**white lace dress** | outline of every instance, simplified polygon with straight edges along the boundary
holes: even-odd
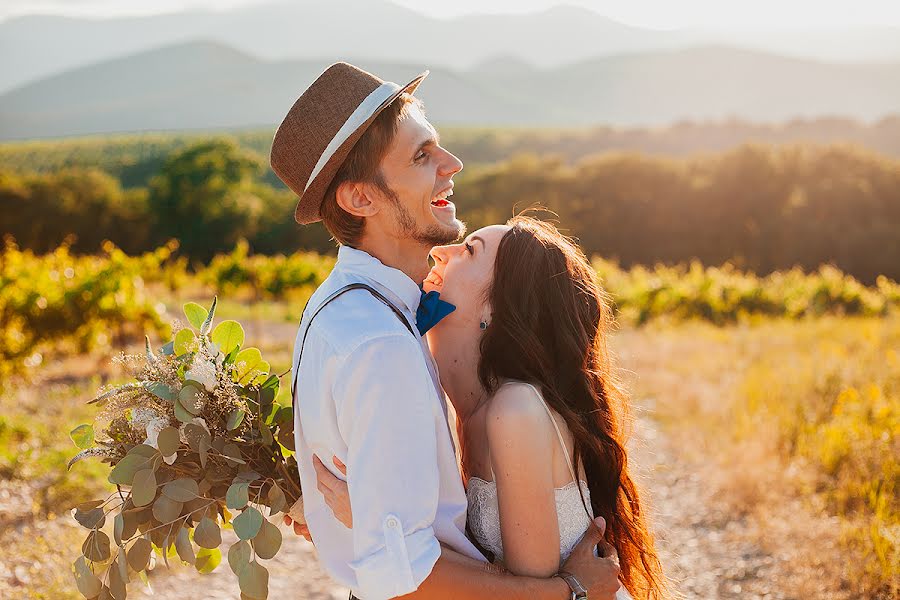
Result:
[[[514,382],[526,384],[534,391],[549,415],[561,443],[572,478],[570,483],[554,490],[560,537],[560,566],[564,563],[590,525],[593,518],[589,489],[587,483],[582,480],[580,489],[570,457],[560,429],[550,409],[537,389],[533,386],[524,382]],[[483,547],[493,553],[497,562],[503,562],[503,552],[499,509],[496,482],[470,476],[467,492],[468,514],[468,524],[473,535]],[[624,587],[620,587],[616,595],[616,600],[632,600]]]

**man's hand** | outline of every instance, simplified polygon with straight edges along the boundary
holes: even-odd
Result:
[[[615,548],[603,539],[606,523],[602,517],[597,517],[586,532],[561,569],[574,575],[588,591],[588,597],[594,600],[614,600],[616,592],[620,586],[618,578],[620,573],[619,559]],[[593,552],[596,545],[598,552],[598,556]]]

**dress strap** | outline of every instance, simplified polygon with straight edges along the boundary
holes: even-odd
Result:
[[[574,467],[569,455],[566,444],[556,420],[550,408],[547,404],[542,395],[535,386],[527,382],[515,380],[512,380],[504,383],[520,383],[525,385],[532,389],[532,390],[539,399],[544,407],[555,429],[566,460],[567,465],[573,478],[573,481],[577,482],[580,480],[575,473]]]

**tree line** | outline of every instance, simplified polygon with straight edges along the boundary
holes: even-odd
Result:
[[[578,238],[587,253],[618,261],[622,266],[699,261],[710,266],[731,262],[740,268],[762,274],[798,266],[810,271],[827,262],[869,284],[880,274],[900,280],[900,161],[849,145],[770,145],[746,144],[724,152],[675,158],[614,151],[590,156],[573,163],[554,155],[519,154],[498,163],[466,168],[457,176],[454,202],[470,229],[507,220],[515,211],[539,204],[553,212],[561,228]],[[117,177],[98,168],[70,166],[47,172],[0,171],[0,233],[10,233],[21,247],[45,253],[69,238],[73,252],[93,253],[108,239],[130,254],[155,248],[171,238],[180,239],[182,254],[201,264],[216,254],[230,251],[240,239],[246,239],[254,253],[289,253],[301,249],[333,253],[334,245],[322,226],[298,227],[291,218],[295,196],[273,177],[263,154],[247,149],[232,138],[209,138],[169,153],[143,187],[125,187]]]

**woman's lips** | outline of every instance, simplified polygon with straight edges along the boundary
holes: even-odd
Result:
[[[430,291],[435,290],[439,291],[442,287],[443,283],[443,279],[440,274],[435,271],[436,267],[433,267],[426,277],[424,281],[423,286],[426,291]]]

